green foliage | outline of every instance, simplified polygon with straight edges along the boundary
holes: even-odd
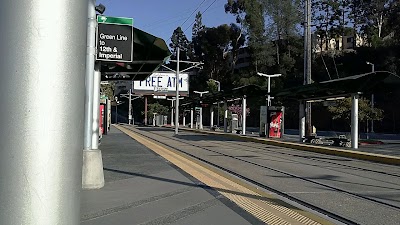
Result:
[[[108,97],[108,99],[114,100],[112,99],[114,99],[115,83],[111,81],[110,80],[108,84],[102,84],[100,87],[101,91],[100,89],[101,94],[102,94]]]
[[[213,80],[208,80],[207,83],[207,91],[211,92],[209,93],[214,93],[218,92],[218,84]]]
[[[153,118],[154,113],[157,113],[159,115],[167,115],[169,111],[169,108],[166,106],[162,105],[157,102],[156,103],[150,104],[148,106],[148,118],[151,119]]]
[[[343,99],[336,102],[336,105],[328,107],[328,111],[332,114],[332,119],[337,120],[343,120],[349,123],[350,123],[351,117],[351,110],[352,102],[351,98],[347,98]],[[383,110],[378,108],[371,108],[371,106],[370,101],[364,98],[360,98],[359,101],[359,111],[358,115],[359,121],[360,121],[364,122],[368,120],[372,120],[379,121],[383,119]]]
[[[178,46],[180,49],[180,59],[183,60],[188,60],[191,51],[190,47],[191,48],[189,41],[183,31],[181,27],[179,27],[174,30],[169,47],[171,48],[172,54],[171,58],[173,59],[177,59],[177,54],[176,50]]]

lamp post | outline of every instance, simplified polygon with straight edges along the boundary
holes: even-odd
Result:
[[[374,109],[374,94],[372,94],[371,97],[371,106],[373,112]],[[371,133],[374,133],[374,121],[375,120],[371,119]],[[374,64],[367,61],[366,64],[367,62],[367,64],[372,66],[372,72],[375,72],[375,66]]]
[[[260,76],[267,77],[268,79],[268,91],[267,102],[267,106],[271,106],[270,88],[270,79],[274,77],[278,77],[282,75],[280,74],[274,74],[270,75],[258,72],[256,73]]]
[[[116,115],[115,119],[116,117],[116,122],[115,122],[117,125],[118,121],[118,110],[117,112],[118,104],[118,98],[119,97],[115,96],[116,108]]]
[[[199,128],[202,129],[203,129],[202,118],[202,107],[200,107],[200,115]],[[209,93],[209,91],[204,91],[202,92],[198,91],[194,91],[194,93],[200,94],[201,99],[204,93],[205,94]]]
[[[122,97],[128,98],[128,106],[129,104],[128,112],[129,110],[128,115],[128,124],[130,124],[134,125],[134,121],[132,112],[133,111],[132,102],[132,101],[142,97],[143,96],[133,95],[132,92],[133,89],[130,89],[129,92],[130,93],[124,94],[119,95]]]

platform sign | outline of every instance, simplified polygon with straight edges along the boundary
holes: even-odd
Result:
[[[100,15],[97,18],[98,25],[97,32],[97,48],[96,59],[100,61],[125,62],[133,62],[133,19],[129,18],[113,17],[108,17]]]
[[[133,88],[133,92],[137,94],[146,95],[153,95],[151,94],[157,95],[176,96],[176,74],[168,72],[156,72],[151,75],[144,80],[140,81],[134,81]],[[179,83],[178,81],[180,96],[187,96],[189,92],[189,75],[186,73],[181,73],[179,76]]]

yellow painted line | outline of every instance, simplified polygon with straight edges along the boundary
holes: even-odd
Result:
[[[383,163],[387,164],[400,165],[400,157],[383,155],[379,154],[361,152],[357,151],[349,150],[345,150],[320,146],[305,145],[305,144],[287,142],[275,140],[265,139],[254,137],[235,135],[237,134],[226,133],[211,131],[199,130],[184,128],[179,129],[183,130],[196,133],[218,135],[231,137],[233,138],[247,141],[252,142],[265,144],[282,147],[289,148],[306,151],[338,156],[358,159],[376,162]]]
[[[273,225],[300,224],[314,225],[325,224],[334,224],[327,220],[309,212],[300,209],[293,206],[244,182],[235,177],[214,168],[175,150],[164,147],[130,130],[120,126],[114,126],[123,132],[147,147],[184,171],[203,183],[217,191],[246,211],[265,223]]]

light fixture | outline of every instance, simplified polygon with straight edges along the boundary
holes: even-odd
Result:
[[[98,13],[103,14],[105,12],[106,8],[104,5],[100,4],[99,5],[95,7],[95,9]]]

